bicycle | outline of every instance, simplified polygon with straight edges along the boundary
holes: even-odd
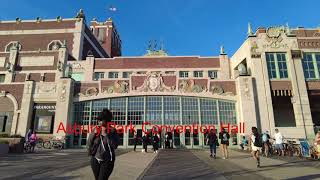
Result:
[[[55,148],[60,149],[60,150],[64,148],[65,143],[64,140],[57,139],[53,138],[51,138],[48,140],[43,142],[43,147],[47,149]]]
[[[38,148],[40,148],[38,149],[45,147],[43,146],[44,144],[44,140],[40,138],[37,140],[36,147]]]

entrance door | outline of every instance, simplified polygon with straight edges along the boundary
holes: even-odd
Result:
[[[184,145],[189,148],[192,148],[192,141],[190,129],[186,129],[185,133],[184,134],[184,141],[185,141]]]
[[[174,132],[173,141],[174,141],[173,145],[174,143],[174,148],[180,148],[181,146],[180,135],[181,134],[175,131]]]
[[[193,142],[192,140],[193,144],[193,148],[198,147],[199,147],[199,134],[197,129],[196,128],[193,132],[192,136]]]

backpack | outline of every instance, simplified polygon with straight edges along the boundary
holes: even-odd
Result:
[[[255,137],[255,139],[254,146],[258,147],[262,147],[262,138],[261,137],[258,133],[254,135]]]
[[[265,142],[267,142],[269,139],[268,134],[264,133],[262,137],[262,141]]]

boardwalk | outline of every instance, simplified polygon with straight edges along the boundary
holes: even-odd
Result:
[[[154,162],[146,172],[142,178],[143,180],[166,179],[170,180],[171,179],[214,179],[219,179],[224,180],[224,178],[208,166],[202,161],[194,155],[191,151],[185,150],[164,150],[158,155]]]

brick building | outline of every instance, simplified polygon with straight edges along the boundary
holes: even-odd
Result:
[[[114,121],[119,125],[134,125],[139,137],[154,125],[187,126],[194,124],[203,125],[215,125],[217,129],[222,124],[227,124],[244,126],[245,131],[234,135],[234,140],[241,134],[247,134],[252,125],[273,132],[276,127],[287,137],[298,138],[312,138],[314,134],[314,125],[320,125],[319,99],[320,81],[320,33],[319,29],[308,29],[300,28],[292,30],[288,27],[279,27],[259,28],[254,34],[248,26],[248,37],[234,55],[230,59],[221,47],[220,55],[210,57],[188,56],[170,56],[162,49],[149,48],[146,54],[138,57],[121,57],[121,40],[114,23],[109,19],[104,22],[91,21],[90,28],[86,23],[84,14],[80,11],[75,18],[67,19],[58,18],[45,20],[38,19],[30,21],[20,20],[0,21],[0,133],[24,135],[29,128],[33,128],[44,138],[50,136],[67,137],[68,146],[77,146],[86,145],[88,125],[97,125],[95,117],[103,108],[110,108],[114,114]],[[173,141],[173,147],[201,148],[205,143],[204,138],[205,134],[199,132],[200,128],[194,131],[188,128],[184,133],[168,132]],[[79,133],[68,134],[58,130],[61,124],[65,126],[75,123],[84,125],[84,130]],[[121,147],[127,148],[133,145],[133,134],[128,131],[121,135]],[[148,121],[151,125],[144,125]]]

